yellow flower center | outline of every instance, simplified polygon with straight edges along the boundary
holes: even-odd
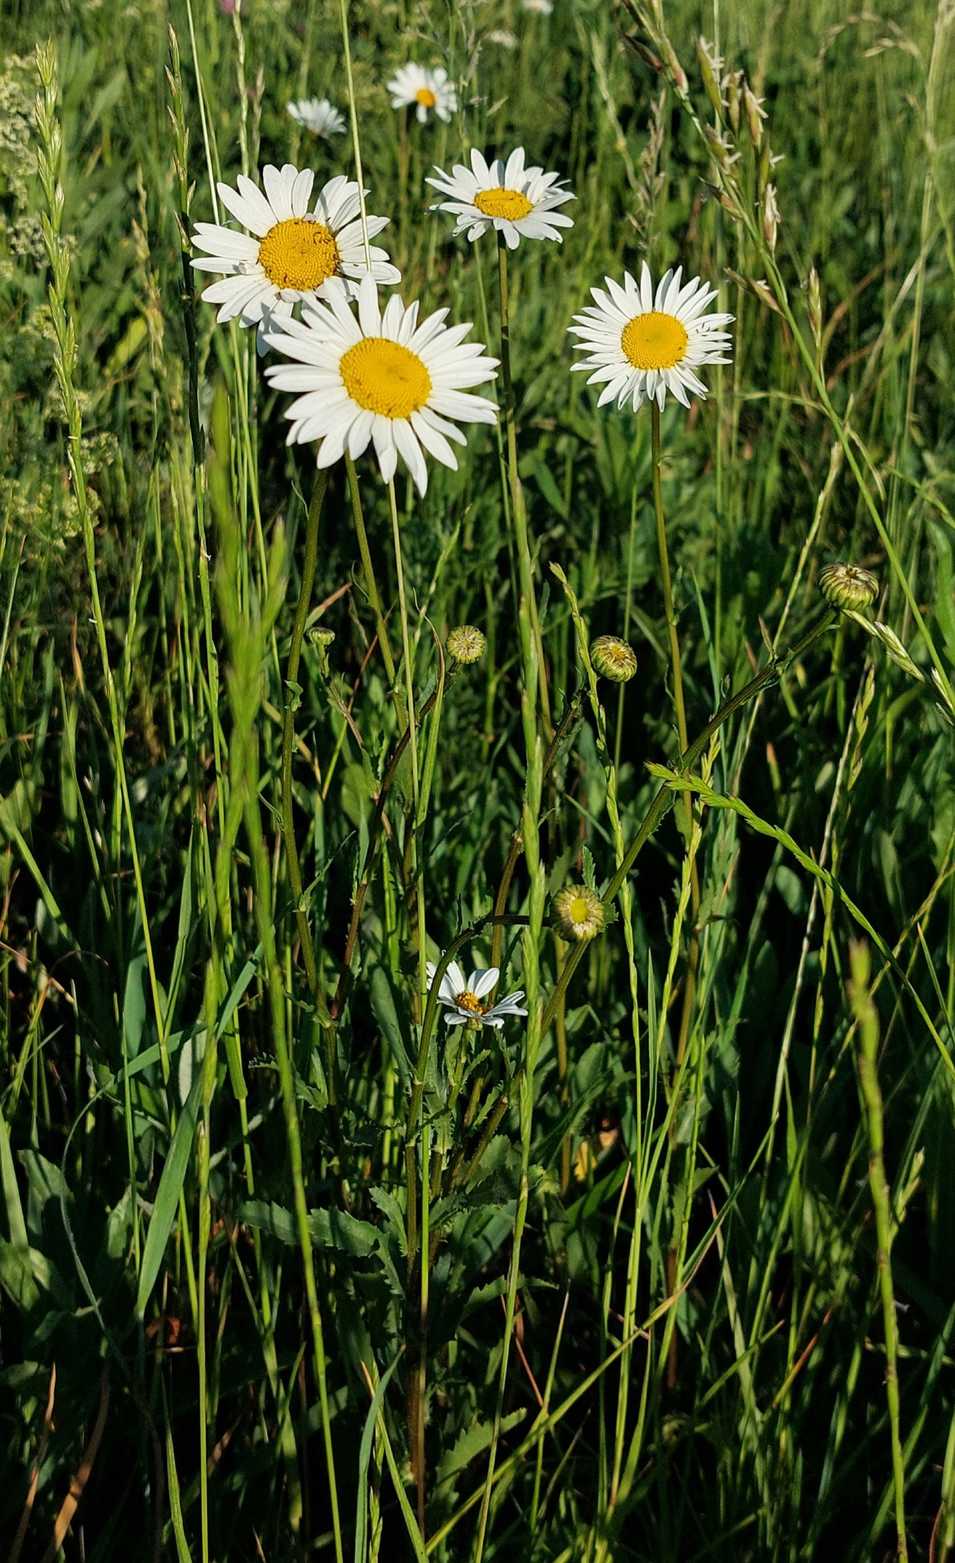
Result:
[[[591,916],[591,909],[586,899],[581,895],[577,895],[571,902],[568,910],[571,920],[576,924],[585,924]]]
[[[393,419],[406,419],[426,403],[432,386],[430,374],[419,356],[403,345],[382,337],[366,337],[343,353],[339,366],[343,382],[351,398],[362,408]]]
[[[338,246],[330,229],[321,223],[302,217],[296,217],[279,222],[269,230],[260,243],[258,258],[270,281],[278,288],[292,288],[304,291],[315,289],[337,272],[340,261]]]
[[[683,358],[687,346],[688,336],[683,324],[672,314],[654,310],[638,315],[631,319],[622,332],[621,346],[624,353],[634,367],[641,370],[656,370],[672,368]]]
[[[533,204],[521,191],[500,187],[479,191],[474,198],[474,204],[484,215],[494,218],[504,218],[516,221],[528,215],[533,209]]]
[[[455,1002],[458,1007],[475,1016],[482,1016],[485,1012],[485,1007],[474,993],[469,990],[465,990],[455,996]]]
[[[426,108],[431,109],[435,107],[437,101],[436,94],[430,89],[426,87],[420,87],[416,93],[416,100],[418,104]]]

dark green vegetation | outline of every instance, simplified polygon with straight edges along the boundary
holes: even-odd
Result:
[[[457,474],[433,465],[427,499],[396,483],[406,603],[402,613],[387,497],[370,453],[358,463],[359,495],[398,679],[390,686],[342,465],[321,499],[309,450],[292,450],[249,337],[192,298],[183,235],[212,214],[209,181],[274,161],[352,173],[352,138],[310,139],[285,112],[305,92],[349,106],[339,7],[330,0],[249,0],[231,17],[213,0],[5,1],[0,6],[0,982],[0,1533],[14,1558],[54,1560],[454,1559],[567,1563],[881,1559],[955,1554],[953,1067],[955,800],[952,733],[955,203],[951,1],[845,20],[832,4],[672,6],[556,0],[553,17],[523,15],[515,0],[351,0],[347,14],[362,165],[408,300],[449,311],[500,352],[495,247],[451,240],[448,217],[428,214],[423,174],[475,145],[560,169],[577,193],[564,246],[525,243],[509,258],[511,332],[527,551],[505,515],[505,465],[494,430],[472,429]],[[707,371],[709,400],[664,411],[662,486],[690,742],[726,698],[766,673],[681,769],[652,490],[650,417],[601,409],[570,364],[566,327],[595,285],[644,259],[714,279],[735,316],[733,365]],[[459,956],[527,992],[530,1015],[496,1032],[451,1031],[420,1002],[419,953],[435,960],[476,923]],[[450,127],[401,125],[382,84],[407,59],[448,64],[464,107]],[[817,576],[835,558],[875,571],[880,595],[860,616],[828,622]],[[607,897],[607,928],[576,953],[557,937],[552,897],[572,881]],[[626,636],[639,661],[628,685],[590,679],[586,634]],[[454,671],[441,648],[462,622],[488,636],[485,660]],[[295,634],[310,507],[318,528],[316,579]],[[403,629],[415,648],[416,768],[408,741]],[[283,828],[283,728],[291,746],[291,818],[303,893]],[[540,617],[545,676],[536,688],[532,603]],[[44,107],[33,48],[51,38]]]

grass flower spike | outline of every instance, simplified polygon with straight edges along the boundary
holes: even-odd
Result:
[[[572,369],[590,371],[587,384],[604,384],[597,406],[613,400],[622,408],[629,401],[636,412],[644,402],[654,399],[662,411],[668,392],[687,408],[690,392],[705,398],[708,390],[695,371],[705,364],[729,362],[730,336],[723,328],[735,318],[730,313],[704,313],[717,291],[695,277],[681,287],[682,267],[666,272],[654,290],[649,267],[643,263],[639,285],[628,272],[621,285],[606,277],[606,291],[595,287],[590,291],[595,303],[575,317],[569,333],[582,339],[574,348],[587,356]]]
[[[327,98],[296,100],[288,104],[288,112],[296,122],[317,136],[326,138],[346,132],[346,122],[343,116]]]
[[[217,318],[221,323],[237,316],[243,326],[263,326],[291,316],[295,303],[320,296],[332,281],[353,293],[367,270],[358,185],[342,175],[329,180],[312,202],[314,172],[285,164],[281,169],[267,164],[261,173],[263,189],[241,174],[235,188],[220,182],[217,189],[222,203],[249,234],[219,224],[197,223],[192,244],[206,253],[191,262],[195,269],[225,274],[203,291],[203,300],[220,305]],[[390,286],[400,280],[400,273],[389,261],[386,250],[371,245],[371,273],[376,282]],[[368,235],[373,238],[387,226],[387,217],[367,216]]]
[[[561,240],[560,229],[573,226],[572,219],[556,209],[574,198],[573,192],[563,186],[556,172],[545,173],[540,166],[526,167],[524,147],[517,147],[505,160],[497,159],[488,163],[479,151],[472,149],[470,156],[471,168],[456,163],[451,174],[436,168],[436,177],[428,175],[427,182],[447,198],[431,209],[453,213],[457,220],[453,231],[455,236],[465,233],[472,243],[490,228],[502,233],[508,248],[515,249],[522,238]]]
[[[466,980],[462,966],[451,960],[438,991],[438,1001],[445,1009],[445,1023],[450,1026],[469,1025],[473,1030],[486,1026],[498,1029],[502,1027],[505,1019],[512,1016],[526,1016],[527,1010],[518,1002],[524,998],[524,990],[517,990],[493,1005],[483,1003],[484,998],[494,987],[500,975],[498,967],[473,970]],[[437,967],[431,961],[427,965],[428,985],[433,985]]]
[[[398,69],[386,85],[394,108],[415,107],[418,123],[425,123],[432,112],[442,121],[448,122],[457,108],[457,92],[443,68],[424,69],[413,62]]]
[[[453,470],[458,462],[449,442],[467,443],[457,423],[495,423],[498,408],[485,397],[469,394],[470,388],[493,380],[499,360],[485,356],[483,343],[463,341],[472,325],[445,326],[446,308],[418,323],[418,302],[406,307],[396,295],[381,310],[375,281],[366,275],[359,289],[356,316],[343,286],[336,278],[325,287],[325,302],[309,301],[303,306],[303,320],[287,319],[267,335],[268,345],[294,363],[272,364],[265,370],[272,387],[297,393],[285,414],[293,420],[288,443],[319,441],[318,467],[327,468],[348,453],[355,460],[373,443],[384,482],[392,480],[400,455],[423,496],[428,480],[426,453]]]

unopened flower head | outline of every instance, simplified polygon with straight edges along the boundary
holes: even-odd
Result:
[[[343,115],[326,98],[296,100],[288,104],[288,112],[296,122],[319,137],[327,138],[346,132],[346,122]]]
[[[725,312],[704,313],[717,291],[696,277],[682,285],[682,267],[666,272],[655,289],[648,266],[644,262],[639,283],[627,272],[621,285],[606,277],[606,290],[591,288],[594,305],[584,308],[568,331],[582,340],[574,348],[587,356],[571,368],[588,372],[588,384],[604,384],[597,406],[613,401],[622,409],[629,401],[633,411],[654,398],[662,411],[668,391],[685,407],[689,407],[689,392],[705,398],[708,389],[694,371],[704,364],[729,362],[730,336],[724,329],[735,317]]]
[[[605,911],[599,896],[589,887],[571,884],[564,887],[554,898],[554,912],[558,927],[563,937],[568,940],[583,941],[591,939],[601,932],[605,923]]]
[[[299,301],[325,296],[332,283],[354,296],[360,278],[370,273],[377,283],[390,286],[400,281],[400,272],[390,264],[386,250],[372,245],[366,250],[358,185],[341,174],[327,182],[312,201],[314,171],[287,164],[280,168],[266,164],[261,175],[263,189],[240,173],[236,189],[219,182],[218,193],[224,207],[249,233],[218,224],[198,223],[191,242],[204,253],[191,262],[196,270],[224,274],[202,292],[203,300],[220,305],[217,318],[221,323],[237,316],[243,326],[259,326],[263,332],[288,319]],[[366,215],[365,228],[370,239],[387,227],[388,218]]]
[[[485,636],[477,627],[470,625],[461,625],[451,630],[447,638],[446,647],[448,653],[455,662],[462,664],[472,664],[478,662],[485,654],[487,644]]]
[[[287,443],[318,442],[318,466],[325,469],[348,455],[355,461],[372,443],[383,481],[392,481],[400,455],[422,496],[428,485],[426,454],[454,470],[458,461],[449,442],[467,443],[458,423],[495,423],[498,408],[487,398],[469,393],[471,388],[494,380],[498,359],[485,356],[483,343],[463,341],[471,328],[469,323],[447,328],[445,307],[419,322],[417,301],[406,307],[395,294],[382,309],[374,280],[367,275],[360,285],[356,313],[341,283],[334,279],[326,285],[324,301],[310,300],[303,305],[302,320],[287,318],[265,336],[270,347],[293,363],[273,363],[265,369],[270,385],[296,394],[284,413],[292,422]]]
[[[424,124],[432,112],[442,121],[448,122],[457,108],[457,92],[443,68],[426,69],[411,63],[398,69],[386,84],[394,108],[415,107],[417,121]]]
[[[505,160],[499,158],[488,162],[476,148],[470,152],[470,168],[457,163],[450,174],[436,168],[435,176],[427,176],[427,182],[446,198],[431,209],[446,211],[455,215],[454,237],[464,233],[472,243],[490,229],[502,234],[508,248],[515,249],[522,238],[561,240],[560,229],[573,226],[573,220],[556,209],[576,197],[564,187],[558,172],[545,173],[541,166],[525,167],[524,147],[517,147]]]
[[[438,1002],[445,1010],[445,1023],[451,1027],[465,1025],[475,1031],[487,1026],[497,1030],[502,1027],[506,1018],[513,1016],[526,1016],[527,1011],[520,1003],[524,996],[523,990],[517,990],[495,1004],[484,1003],[485,998],[495,986],[500,974],[498,968],[474,969],[467,978],[462,967],[453,959],[448,965],[438,991]],[[427,962],[427,972],[429,987],[433,986],[437,968],[435,963]]]
[[[610,635],[603,635],[594,640],[590,647],[590,658],[594,667],[600,675],[614,682],[623,683],[629,681],[634,675],[637,669],[637,658],[630,644],[624,639]]]
[[[833,563],[826,566],[820,571],[819,586],[827,602],[834,607],[858,611],[871,605],[878,594],[878,581],[875,575],[860,567],[844,563]]]

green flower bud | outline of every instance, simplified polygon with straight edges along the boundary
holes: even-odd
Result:
[[[567,940],[582,941],[591,939],[600,933],[605,923],[605,910],[600,899],[594,891],[585,886],[567,885],[557,894],[553,903],[555,917],[561,935]]]
[[[878,593],[878,580],[871,572],[853,565],[842,563],[834,563],[824,567],[819,573],[819,586],[827,602],[835,608],[858,610],[868,607],[873,603]]]
[[[590,652],[591,663],[600,675],[614,682],[623,683],[629,681],[634,675],[637,669],[637,658],[631,646],[624,640],[615,636],[606,635],[598,637],[591,645]]]
[[[446,647],[448,653],[455,662],[462,664],[472,664],[477,662],[484,656],[486,649],[486,638],[478,628],[470,625],[462,625],[451,630],[447,638]]]

